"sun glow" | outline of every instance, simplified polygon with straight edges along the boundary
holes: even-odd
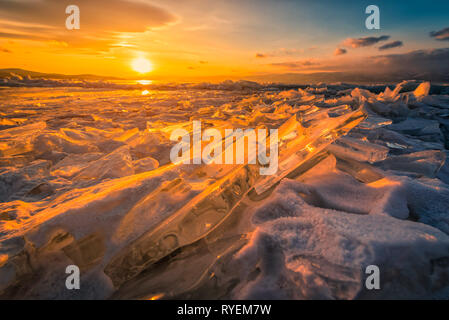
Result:
[[[131,62],[131,66],[134,71],[141,73],[147,73],[153,70],[153,66],[151,62],[148,59],[140,57],[141,58],[136,58]]]
[[[147,85],[152,84],[152,80],[137,80],[136,82],[139,84],[143,85]]]

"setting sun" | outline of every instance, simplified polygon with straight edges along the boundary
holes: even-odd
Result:
[[[148,59],[144,58],[136,58],[131,62],[131,66],[134,71],[141,73],[147,73],[153,70],[153,66],[151,62]]]

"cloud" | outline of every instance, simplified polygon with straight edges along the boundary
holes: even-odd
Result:
[[[177,21],[177,17],[169,11],[151,4],[144,2],[121,0],[78,0],[74,2],[80,8],[81,24],[81,28],[117,32],[144,32],[147,28],[154,27],[160,27]],[[65,20],[68,15],[64,11],[69,2],[58,0],[24,1],[1,0],[0,5],[0,17],[8,20],[23,21],[65,28]]]
[[[286,68],[291,69],[306,69],[311,67],[315,67],[320,65],[320,63],[311,59],[305,59],[303,60],[288,62],[272,63],[271,65],[273,66]]]
[[[81,54],[102,54],[125,47],[132,48],[133,44],[124,42],[120,35],[128,34],[132,38],[143,35],[145,31],[160,29],[171,25],[179,21],[179,17],[167,10],[145,1],[135,0],[77,0],[73,2],[58,0],[29,0],[25,1],[7,0],[0,0],[0,39],[23,40],[44,42],[52,47],[53,53],[66,47],[56,46],[51,43],[66,43],[69,51]],[[68,16],[65,12],[66,6],[74,3],[80,8],[80,30],[66,30],[65,21]]]
[[[437,40],[444,41],[444,40],[448,41],[449,39],[449,27],[438,31],[434,31],[430,32],[430,36],[436,39]]]
[[[53,47],[52,43],[67,43],[67,47],[82,54],[96,54],[100,52],[107,52],[123,45],[117,45],[121,40],[120,35],[124,33],[143,33],[148,30],[166,27],[177,22],[179,18],[165,9],[158,7],[147,2],[130,0],[79,0],[75,1],[80,10],[81,30],[66,30],[65,21],[68,16],[65,12],[66,5],[74,3],[61,0],[16,1],[10,0],[0,0],[0,38],[8,39],[25,40],[45,42]]]
[[[339,81],[350,82],[393,82],[410,79],[418,79],[439,82],[449,82],[449,48],[438,48],[440,49],[418,50],[405,53],[395,54],[378,55],[367,57],[344,57],[340,59],[336,59],[320,60],[319,68],[315,68],[318,72],[311,72],[314,68],[309,68],[301,67],[301,63],[290,62],[281,64],[288,69],[281,73],[273,73],[265,77],[271,81],[283,81],[301,83],[313,81],[314,82],[335,82]]]
[[[12,53],[12,51],[6,48],[0,47],[0,52],[7,53]]]
[[[278,50],[279,51],[275,53],[278,55],[297,55],[303,53],[304,53],[305,50],[303,49],[294,49],[296,48],[290,49],[286,48],[282,48]]]
[[[264,53],[260,52],[256,53],[255,57],[258,58],[276,57],[291,56],[299,55],[305,52],[305,49],[285,48],[279,48],[268,53]],[[313,48],[309,48],[308,50],[313,50]]]
[[[411,78],[417,75],[440,75],[449,73],[449,48],[416,50],[405,53],[375,55],[366,57],[354,58],[344,58],[344,60],[335,60],[322,61],[322,69],[340,72],[353,72],[367,75],[374,75],[385,74],[385,76],[397,74],[400,75],[409,75]]]
[[[441,49],[417,50],[403,54],[396,54],[384,55],[367,58],[367,64],[372,59],[372,67],[380,72],[389,70],[390,71],[408,71],[416,73],[422,73],[445,72],[445,73],[449,72],[449,48],[439,48]]]
[[[343,48],[336,48],[334,52],[334,55],[337,56],[342,55],[347,53],[347,50]]]
[[[342,44],[348,47],[357,48],[369,46],[373,45],[381,41],[383,41],[387,40],[391,37],[387,35],[383,35],[379,37],[373,37],[353,38],[347,38]]]
[[[41,36],[37,36],[32,34],[20,33],[0,32],[0,38],[14,39],[23,40],[49,40],[46,38]]]
[[[200,25],[187,27],[184,29],[187,31],[199,31],[206,30],[212,28],[208,25],[204,24]]]
[[[401,41],[395,41],[387,43],[386,44],[379,47],[379,50],[385,50],[389,49],[403,46],[403,42]]]
[[[273,66],[278,66],[288,70],[290,72],[296,72],[316,70],[331,72],[339,72],[363,75],[367,80],[371,76],[375,79],[381,77],[385,79],[397,77],[414,77],[425,76],[429,78],[441,78],[442,75],[449,78],[449,48],[438,48],[440,49],[418,50],[405,53],[395,54],[387,54],[356,58],[350,57],[344,57],[340,59],[310,60],[303,60],[291,62],[277,63],[270,64]]]

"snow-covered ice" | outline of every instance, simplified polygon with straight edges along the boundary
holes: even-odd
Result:
[[[300,299],[449,298],[449,168],[446,160],[449,150],[449,97],[426,82],[405,81],[395,86],[361,86],[346,84],[323,84],[297,87],[244,81],[219,83],[153,85],[148,87],[149,94],[142,95],[139,86],[101,82],[92,83],[10,78],[3,80],[0,99],[0,297],[13,299],[146,298],[156,297],[169,298]],[[206,127],[226,128],[279,128],[285,135],[279,151],[280,172],[276,177],[260,179],[252,168],[221,165],[175,165],[170,162],[170,133],[177,128],[192,129],[192,120],[201,120]],[[81,268],[81,290],[65,289],[65,267],[71,263]],[[380,290],[366,290],[365,267],[376,264],[380,270]],[[315,143],[306,145],[309,153],[300,154],[305,148],[290,134],[296,120],[303,126],[301,134]],[[323,134],[327,127],[338,133],[331,137]]]

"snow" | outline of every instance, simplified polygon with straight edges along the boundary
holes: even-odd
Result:
[[[383,215],[369,215],[351,214],[340,211],[320,208],[308,205],[298,194],[296,181],[284,181],[266,203],[254,212],[253,219],[256,229],[250,243],[239,251],[236,257],[240,272],[241,282],[233,292],[235,298],[252,299],[272,298],[277,299],[329,299],[418,298],[429,297],[444,287],[441,280],[448,275],[447,267],[435,267],[435,261],[444,260],[448,253],[449,237],[441,231],[421,223],[406,221]],[[381,291],[370,291],[364,288],[365,268],[369,265],[376,265],[385,272],[381,278]],[[256,267],[260,269],[255,279],[250,279]]]
[[[449,282],[449,167],[446,161],[449,143],[448,92],[426,82],[405,81],[395,86],[376,85],[324,84],[296,87],[277,84],[261,84],[249,81],[191,84],[156,84],[145,87],[150,93],[143,96],[139,85],[107,82],[76,82],[12,77],[4,80],[0,95],[0,298],[72,299],[135,298],[142,299],[161,294],[165,298],[309,299],[448,298]],[[249,168],[219,165],[175,165],[170,162],[170,133],[177,128],[192,130],[192,120],[201,120],[205,127],[228,128],[281,128],[284,145],[280,149],[280,164],[289,169],[275,179],[264,181],[263,192],[254,192],[258,176]],[[337,141],[330,145],[324,144],[302,157],[296,153],[290,158],[288,141],[296,141],[297,135],[289,135],[297,120],[304,126],[298,132],[315,143],[326,128],[336,128]],[[65,266],[76,263],[81,269],[82,289],[72,292],[65,288]],[[367,290],[365,268],[374,264],[380,268],[381,290]],[[347,114],[355,115],[360,106],[369,117],[353,128],[341,129],[339,119]]]

